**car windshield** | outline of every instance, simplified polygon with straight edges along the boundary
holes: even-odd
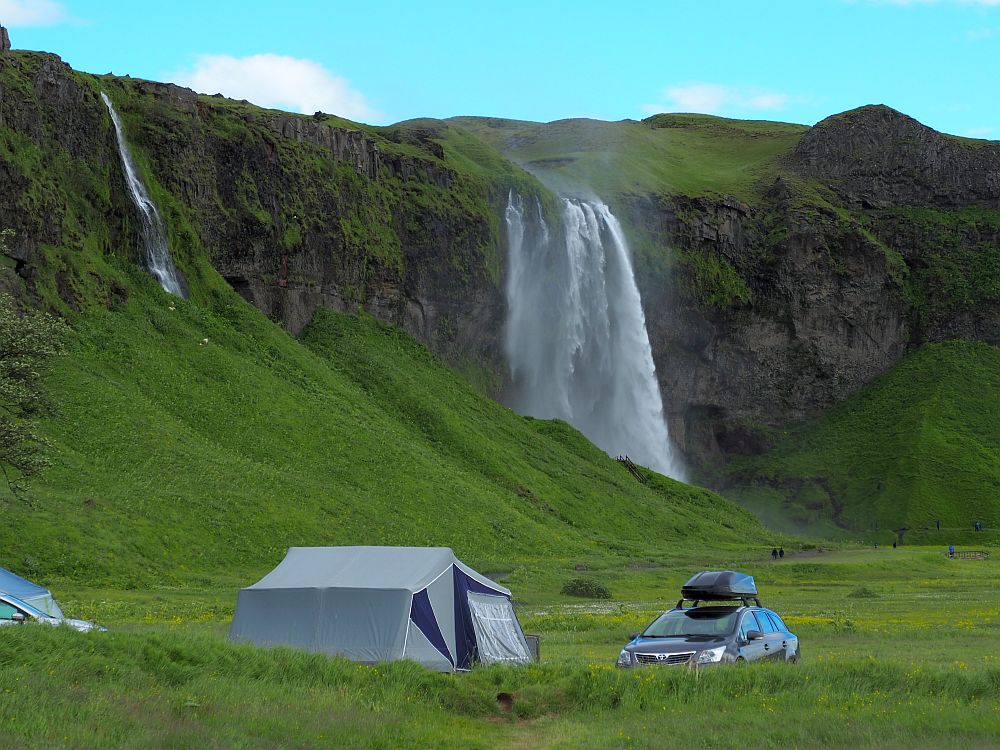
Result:
[[[642,633],[642,637],[705,636],[721,636],[733,632],[737,613],[736,608],[718,609],[710,609],[703,608],[681,611],[671,611],[663,614]]]

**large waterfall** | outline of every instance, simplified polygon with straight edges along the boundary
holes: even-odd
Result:
[[[683,477],[683,466],[670,443],[638,289],[635,282],[627,245],[620,224],[606,205],[596,200],[562,199],[562,232],[550,231],[538,200],[527,206],[520,196],[511,191],[506,211],[509,247],[507,298],[509,311],[504,344],[512,376],[507,401],[516,411],[541,418],[561,418],[572,424],[611,455],[628,455],[639,463],[676,478]]]
[[[121,121],[108,96],[102,92],[101,96],[108,109],[114,125],[118,148],[124,171],[128,188],[140,220],[147,267],[151,275],[155,277],[165,291],[178,296],[186,297],[186,289],[183,277],[175,266],[170,256],[164,222],[138,174],[126,141]]]

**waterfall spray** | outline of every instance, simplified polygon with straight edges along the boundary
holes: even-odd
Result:
[[[161,216],[139,176],[128,147],[121,121],[108,96],[102,91],[101,96],[108,109],[114,126],[119,153],[122,163],[127,185],[140,221],[147,268],[151,275],[155,277],[165,291],[180,297],[187,297],[183,277],[173,263],[169,251],[165,226]]]
[[[507,297],[509,311],[504,343],[512,378],[506,401],[518,412],[542,418],[562,418],[575,426],[596,444],[613,455],[627,454],[637,461],[677,479],[683,476],[683,467],[670,442],[643,312],[624,233],[608,206],[595,200],[562,199],[562,238],[550,231],[538,202],[526,209],[523,198],[511,191],[506,209],[509,249]]]

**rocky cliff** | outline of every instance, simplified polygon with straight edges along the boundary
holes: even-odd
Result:
[[[683,253],[695,253],[696,262],[665,268],[639,263],[639,278],[657,370],[667,402],[671,434],[696,464],[726,453],[762,452],[767,446],[767,428],[804,418],[843,398],[891,367],[902,355],[912,337],[907,304],[883,248],[857,228],[832,216],[797,214],[779,195],[768,207],[772,213],[728,200],[641,197],[628,202],[629,224],[659,237]],[[722,283],[721,277],[698,280],[698,264],[730,272],[733,296],[706,301],[706,283]]]
[[[293,333],[301,331],[319,306],[353,310],[360,306],[383,320],[405,328],[452,363],[498,374],[502,369],[494,336],[505,315],[497,282],[500,275],[498,207],[507,189],[450,167],[441,146],[425,136],[359,126],[319,113],[311,117],[274,112],[165,84],[76,73],[52,54],[12,53],[0,58],[0,192],[7,198],[0,207],[0,226],[15,228],[15,265],[29,292],[40,299],[51,292],[73,308],[89,302],[94,278],[89,252],[138,263],[138,232],[121,175],[110,120],[98,94],[106,90],[124,119],[128,137],[153,196],[166,216],[172,250],[189,279],[205,278],[205,260],[249,301]]]
[[[944,136],[887,107],[867,107],[829,118],[812,128],[663,115],[643,123],[567,121],[546,126],[508,121],[417,121],[383,129],[361,126],[320,113],[298,117],[165,84],[79,74],[51,55],[14,52],[0,58],[0,224],[19,232],[0,282],[55,307],[118,303],[138,277],[138,232],[122,179],[109,117],[98,96],[104,89],[117,104],[150,190],[168,219],[173,253],[202,301],[212,304],[210,276],[216,273],[272,319],[297,334],[320,306],[365,310],[410,332],[450,362],[474,373],[495,393],[502,384],[504,239],[500,217],[510,187],[544,196],[541,186],[502,155],[509,147],[564,176],[606,180],[600,187],[630,233],[657,370],[668,407],[672,435],[692,463],[766,450],[773,429],[820,413],[890,370],[908,350],[924,341],[964,338],[1000,343],[1000,144]],[[616,161],[630,163],[639,177],[607,168]],[[679,147],[692,166],[676,166]],[[544,145],[547,131],[558,134],[554,144]]]
[[[1000,144],[944,136],[887,107],[877,105],[831,117],[806,132],[746,201],[727,197],[671,195],[625,195],[618,198],[627,222],[642,245],[673,248],[671,264],[653,254],[641,253],[637,266],[658,373],[669,405],[672,434],[695,464],[733,453],[758,453],[768,448],[770,429],[817,415],[891,369],[907,351],[925,342],[961,338],[1000,343]]]

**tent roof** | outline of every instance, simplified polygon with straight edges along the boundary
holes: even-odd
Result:
[[[9,594],[18,598],[23,599],[33,597],[51,595],[48,590],[21,577],[1,567],[0,568],[0,592]]]
[[[459,561],[449,547],[392,547],[358,546],[354,547],[292,547],[280,564],[249,589],[353,588],[366,589],[402,589],[415,592],[423,589],[454,565],[483,585],[509,596],[509,590],[481,575]]]

